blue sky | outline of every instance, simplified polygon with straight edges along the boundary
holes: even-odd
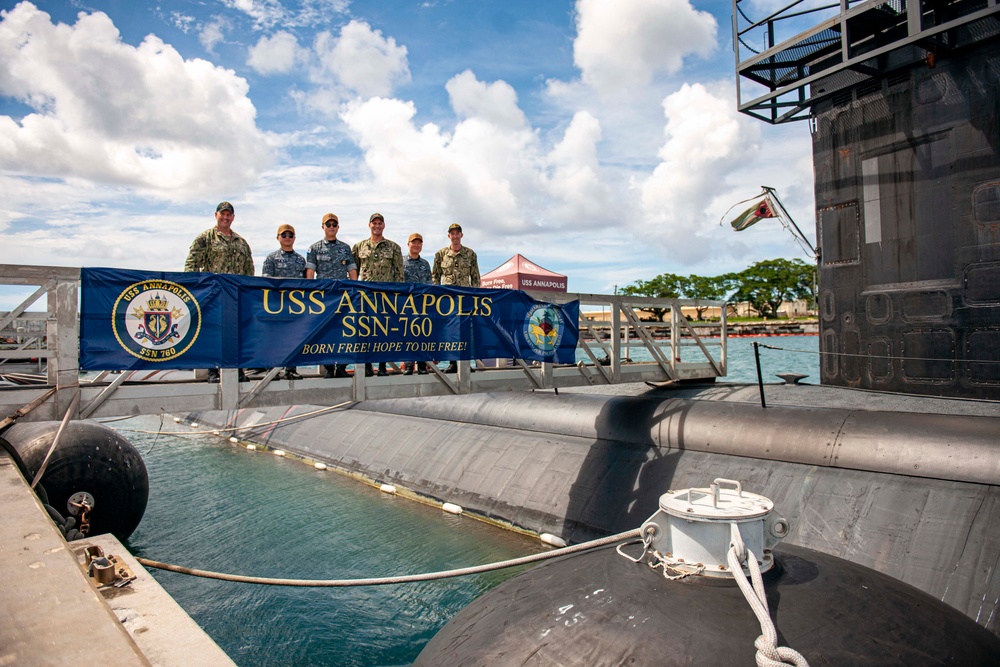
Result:
[[[773,257],[804,257],[790,236],[773,222],[737,234],[718,224],[726,209],[767,185],[775,187],[800,227],[813,236],[811,140],[804,122],[776,128],[737,113],[729,2],[673,0],[426,0],[305,0],[166,0],[154,5],[127,0],[4,2],[0,2],[0,197],[0,262],[181,270],[191,239],[214,223],[215,204],[228,199],[236,206],[235,228],[252,246],[258,273],[282,222],[296,226],[300,251],[321,237],[320,220],[330,210],[342,219],[340,238],[352,244],[366,237],[368,215],[379,210],[386,218],[386,236],[402,244],[413,230],[424,234],[426,256],[445,245],[448,224],[460,222],[485,274],[517,252],[569,277],[569,291],[599,293],[662,273],[715,275]],[[760,0],[747,7],[761,15],[777,6]]]

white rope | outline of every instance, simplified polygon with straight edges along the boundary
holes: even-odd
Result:
[[[753,552],[745,548],[735,523],[733,525],[734,540],[727,555],[728,565],[745,597],[755,614],[760,625],[762,634],[755,640],[754,645],[757,650],[756,663],[758,667],[781,667],[785,665],[795,665],[799,667],[808,667],[808,662],[801,654],[790,648],[777,646],[777,633],[770,616],[762,579],[757,559]],[[744,552],[753,583],[749,582],[741,564],[738,552]]]
[[[482,573],[541,561],[603,546],[625,539],[635,538],[639,533],[639,528],[630,531],[580,544],[522,557],[483,565],[438,572],[364,579],[320,580],[284,579],[238,575],[201,570],[163,563],[139,557],[135,559],[144,566],[201,577],[235,582],[268,585],[308,587],[344,587],[386,585],[427,581]]]
[[[652,548],[653,532],[648,530],[640,539],[620,543],[616,548],[617,554],[634,563],[646,562],[647,566],[654,570],[662,567],[662,574],[665,579],[673,581],[696,575],[702,574],[705,569],[704,565],[693,565],[669,559],[658,551]],[[622,548],[626,546],[639,543],[643,544],[643,553],[636,557],[629,556]]]

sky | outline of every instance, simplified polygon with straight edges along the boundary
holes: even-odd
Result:
[[[412,231],[423,234],[425,258],[447,244],[448,224],[459,222],[484,274],[517,253],[568,277],[568,291],[601,294],[662,273],[718,275],[777,257],[807,259],[789,234],[769,220],[738,234],[719,222],[730,207],[771,185],[806,236],[815,237],[811,137],[806,122],[774,126],[737,112],[729,0],[309,0],[86,0],[0,3],[0,263],[181,271],[192,238],[214,224],[215,206],[225,199],[235,206],[234,229],[250,242],[258,275],[281,223],[295,225],[298,252],[322,237],[321,217],[334,211],[342,222],[339,238],[353,245],[369,235],[367,220],[376,210],[386,218],[386,236],[403,246]],[[772,0],[745,0],[746,12],[760,17],[780,6]]]

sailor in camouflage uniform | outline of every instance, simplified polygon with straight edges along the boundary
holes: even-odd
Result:
[[[385,224],[383,216],[379,213],[375,213],[370,216],[369,227],[371,231],[371,237],[355,244],[352,250],[359,272],[359,280],[363,281],[386,282],[403,282],[403,263],[401,250],[399,245],[383,236]]]
[[[408,240],[408,254],[404,259],[404,282],[418,284],[432,284],[431,268],[428,262],[420,256],[423,242],[422,236],[418,233],[412,233]],[[427,374],[426,362],[420,362],[404,363],[404,375],[412,375],[415,366],[418,370],[418,374]]]
[[[298,253],[293,250],[296,235],[294,227],[288,224],[283,224],[278,227],[277,238],[281,247],[267,256],[264,261],[262,271],[262,276],[281,278],[304,278],[306,270],[306,260]],[[286,380],[302,379],[295,366],[285,366],[285,376]]]
[[[399,245],[383,236],[385,224],[384,217],[379,213],[374,213],[370,216],[369,225],[371,237],[355,244],[352,250],[359,272],[359,279],[363,281],[384,282],[404,282],[402,253]],[[380,362],[378,375],[382,376],[386,375],[385,362]],[[366,364],[366,375],[370,376],[372,372],[371,364]]]
[[[432,275],[434,284],[470,287],[480,287],[480,275],[477,256],[473,250],[461,244],[463,234],[461,225],[455,223],[450,225],[448,229],[449,245],[441,249],[435,254]],[[445,373],[457,373],[457,363],[454,361],[450,361]]]
[[[225,201],[218,204],[215,215],[217,225],[201,233],[191,244],[184,268],[185,272],[206,272],[254,276],[254,269],[251,249],[246,240],[231,229],[235,215],[234,208],[230,202]],[[218,383],[220,378],[218,368],[208,369],[208,382]],[[240,381],[246,381],[244,371],[240,368],[239,377]]]
[[[339,280],[357,280],[358,276],[357,266],[350,246],[336,237],[339,231],[339,218],[333,213],[328,213],[323,216],[321,223],[325,238],[311,245],[307,253],[305,267],[306,277]],[[324,365],[324,378],[348,377],[346,364],[335,364],[333,365]]]
[[[235,215],[233,205],[228,202],[218,204],[215,216],[217,225],[201,233],[191,244],[184,268],[185,272],[206,272],[254,276],[254,270],[251,249],[246,240],[231,229]]]
[[[476,253],[470,248],[464,246],[460,243],[463,237],[462,228],[459,224],[452,224],[448,229],[448,236],[451,241],[450,245],[443,248],[435,254],[432,274],[434,283],[440,285],[450,285],[480,288],[480,275]]]

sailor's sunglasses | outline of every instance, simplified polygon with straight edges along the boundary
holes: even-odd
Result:
[[[329,228],[333,227],[337,227],[339,226],[339,222],[333,221],[328,221],[324,223],[324,226]]]
[[[293,232],[282,232],[280,235],[281,238],[295,238],[295,233]]]

